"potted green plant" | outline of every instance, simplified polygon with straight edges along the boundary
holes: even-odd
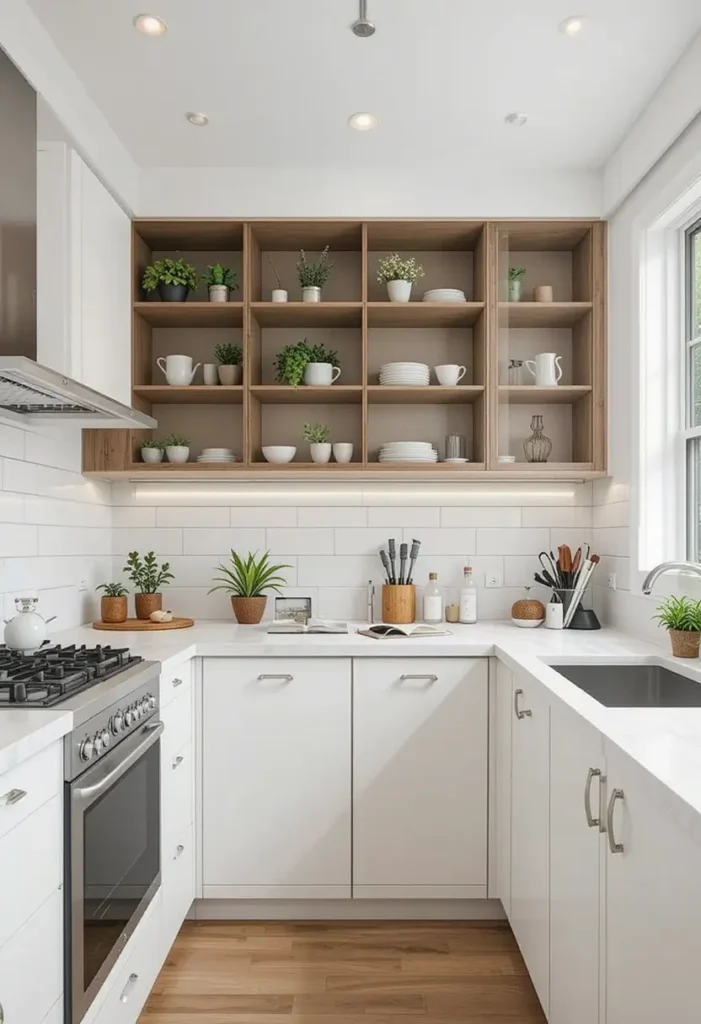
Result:
[[[302,342],[289,346],[285,346],[277,355],[274,362],[276,374],[275,378],[278,383],[290,385],[296,388],[302,383],[310,385],[330,385],[341,375],[338,354],[322,345],[310,346],[306,338]],[[339,370],[334,376],[334,369]]]
[[[218,369],[219,380],[222,385],[239,385],[242,381],[242,350],[239,345],[230,343],[222,343],[215,346],[214,354],[219,364]]]
[[[517,302],[521,301],[522,295],[522,281],[527,269],[523,267],[508,267],[508,301],[513,302]]]
[[[701,601],[692,599],[686,596],[669,596],[657,607],[657,613],[653,618],[659,619],[659,625],[664,627],[668,630],[671,642],[673,656],[680,658],[698,658],[701,638]]]
[[[96,591],[104,590],[104,594],[101,598],[101,622],[116,624],[126,621],[128,612],[127,597],[128,591],[121,583],[105,583],[97,586]]]
[[[127,574],[137,590],[135,597],[135,607],[137,619],[148,620],[152,612],[162,609],[162,595],[160,591],[161,587],[168,584],[174,578],[171,572],[169,563],[165,562],[159,566],[154,551],[148,552],[142,559],[137,550],[129,553],[126,565],[123,570]]]
[[[327,425],[304,423],[302,435],[304,440],[308,442],[310,446],[310,455],[313,462],[321,464],[329,462],[331,455],[331,445],[329,441],[330,435],[330,429]]]
[[[302,301],[307,302],[321,302],[321,292],[329,277],[333,265],[329,257],[329,246],[326,246],[315,262],[308,261],[305,251],[300,249],[300,258],[296,265],[299,280],[302,290]]]
[[[386,284],[390,302],[409,302],[411,294],[412,286],[424,273],[423,267],[417,264],[415,258],[404,259],[396,252],[378,261],[377,283]]]
[[[140,449],[141,458],[144,463],[160,463],[163,458],[163,443],[157,440],[148,439],[141,442]]]
[[[206,272],[200,279],[208,285],[209,302],[228,302],[230,298],[230,292],[238,288],[235,271],[231,268],[225,267],[219,263],[215,263],[206,267]]]
[[[166,258],[154,262],[145,269],[142,281],[142,287],[147,294],[157,291],[162,302],[183,302],[187,300],[190,291],[197,288],[197,272],[195,267],[182,259],[174,260]]]
[[[171,463],[185,463],[188,461],[190,448],[190,439],[184,436],[172,433],[167,437],[163,443],[167,459]]]
[[[217,584],[208,593],[223,590],[230,594],[233,612],[238,624],[258,624],[262,619],[267,601],[266,591],[274,591],[280,593],[287,580],[280,573],[291,566],[285,564],[277,565],[270,564],[270,553],[266,552],[261,556],[249,552],[244,559],[231,549],[229,564],[219,564],[217,570],[219,574],[212,580]]]

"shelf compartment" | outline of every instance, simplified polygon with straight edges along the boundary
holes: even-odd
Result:
[[[517,385],[507,386],[501,385],[498,390],[500,401],[507,400],[510,404],[521,405],[570,404],[591,395],[592,390],[591,386],[579,385],[560,385],[549,387],[540,387],[533,385]]]
[[[367,464],[366,469],[372,472],[398,472],[417,475],[421,474],[444,473],[459,474],[463,475],[476,472],[484,472],[486,463],[473,462],[461,463],[446,463],[441,461],[432,464],[428,463],[372,462]]]
[[[196,328],[217,327],[240,327],[243,322],[243,302],[216,303],[191,301],[181,303],[173,302],[140,301],[133,304],[134,312],[152,327],[192,327]]]
[[[375,385],[369,385],[367,389],[369,404],[425,405],[448,405],[469,404],[478,400],[484,393],[484,387],[480,385],[458,385],[454,387],[445,387],[437,385],[406,387]]]
[[[345,404],[362,404],[363,387],[359,385],[345,385],[335,384],[327,387],[317,387],[302,385],[298,388],[285,385],[253,385],[250,389],[251,396],[265,404],[303,405],[308,404],[340,405]]]
[[[592,309],[592,302],[556,302],[548,303],[526,302],[499,302],[500,323],[511,328],[565,328],[573,326],[589,314]]]
[[[209,463],[189,462],[182,464],[172,464],[164,460],[162,463],[150,464],[139,462],[132,462],[123,474],[136,473],[178,474],[181,478],[190,474],[213,473],[223,476],[234,473],[239,473],[246,468],[243,462],[221,464]]]
[[[224,250],[242,250],[244,221],[226,218],[218,218],[210,220],[195,218],[138,218],[133,221],[133,227],[137,235],[153,250],[186,250],[201,251]]]
[[[407,219],[397,219],[384,221],[368,221],[368,246],[370,250],[393,251],[411,250],[434,251],[459,251],[474,250],[480,241],[485,221],[447,220],[434,220],[426,221]]]
[[[362,302],[322,302],[316,303],[294,302],[281,303],[265,302],[251,302],[251,312],[260,327],[337,327],[361,326],[363,306]]]
[[[367,303],[368,323],[369,327],[448,327],[471,326],[477,322],[484,309],[484,302],[448,303],[436,303],[417,301],[407,303],[371,302]]]
[[[163,404],[196,405],[222,405],[229,404],[240,405],[243,401],[243,385],[229,386],[218,385],[214,386],[200,385],[179,386],[163,385],[134,385],[133,393],[144,400],[149,402]]]

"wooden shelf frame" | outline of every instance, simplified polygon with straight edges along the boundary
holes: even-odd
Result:
[[[141,464],[138,452],[142,439],[153,435],[137,431],[84,431],[84,473],[108,479],[139,478],[150,473],[160,478],[186,479],[210,473],[213,480],[272,473],[285,477],[305,473],[359,476],[379,473],[428,479],[511,479],[520,472],[526,480],[588,478],[606,473],[606,222],[580,219],[529,220],[293,218],[283,219],[161,218],[134,220],[132,255],[133,307],[132,380],[134,407],[151,415],[155,407],[182,411],[183,429],[201,406],[220,407],[219,417],[234,417],[243,462],[218,468],[193,462],[181,467]],[[270,383],[270,366],[263,367],[263,331],[280,332],[325,331],[331,348],[335,331],[358,332],[357,371],[328,388],[290,388]],[[345,252],[361,270],[353,295],[315,304],[296,301],[273,303],[262,294],[266,252],[318,251],[328,242],[333,252]],[[375,462],[378,438],[372,422],[382,408],[407,424],[404,434],[409,439],[412,421],[433,409],[437,416],[456,417],[472,429],[471,462],[463,465],[392,466]],[[369,281],[379,252],[395,250],[471,261],[472,279],[464,287],[471,301],[452,304],[422,303],[420,283],[409,304],[376,301],[377,286]],[[154,252],[178,250],[184,257],[228,252],[240,267],[239,290],[229,304],[203,302],[201,292],[184,304],[147,301],[141,290],[141,277]],[[442,344],[471,346],[472,376],[456,387],[401,388],[380,386],[375,376],[382,338],[394,332],[395,342],[404,331],[417,347],[432,330],[455,340]],[[243,384],[233,387],[195,385],[176,389],[154,379],[155,338],[176,338],[181,336],[220,340],[228,331],[240,332],[243,355]],[[538,466],[499,463],[498,416],[505,402],[520,408],[547,405],[571,406],[573,426],[572,462]],[[499,379],[499,335],[505,324],[513,328],[571,329],[574,384],[554,388],[508,387]],[[303,412],[308,420],[337,418],[351,429],[356,449],[351,464],[319,466],[302,460],[276,467],[260,461],[269,418],[289,415],[295,423]],[[506,303],[503,299],[500,275],[504,234],[512,251],[574,251],[572,291],[577,301]],[[306,445],[297,436],[275,441],[297,443],[299,460],[307,456]],[[229,443],[213,437],[209,444]]]

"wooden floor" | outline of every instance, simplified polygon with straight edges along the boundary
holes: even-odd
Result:
[[[493,1024],[542,1024],[545,1020],[511,931],[502,923],[270,923],[186,922],[161,972],[140,1020],[141,1024],[429,1024],[456,1024],[462,1022]]]

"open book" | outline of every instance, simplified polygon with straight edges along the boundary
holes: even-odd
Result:
[[[371,625],[364,629],[359,629],[358,633],[362,635],[377,639],[421,637],[429,637],[451,635],[451,631],[440,626],[435,626],[427,624],[410,624],[404,625],[379,623]]]
[[[307,624],[292,620],[280,620],[273,622],[267,632],[271,634],[348,634],[347,623],[343,622],[317,619],[311,618]]]

